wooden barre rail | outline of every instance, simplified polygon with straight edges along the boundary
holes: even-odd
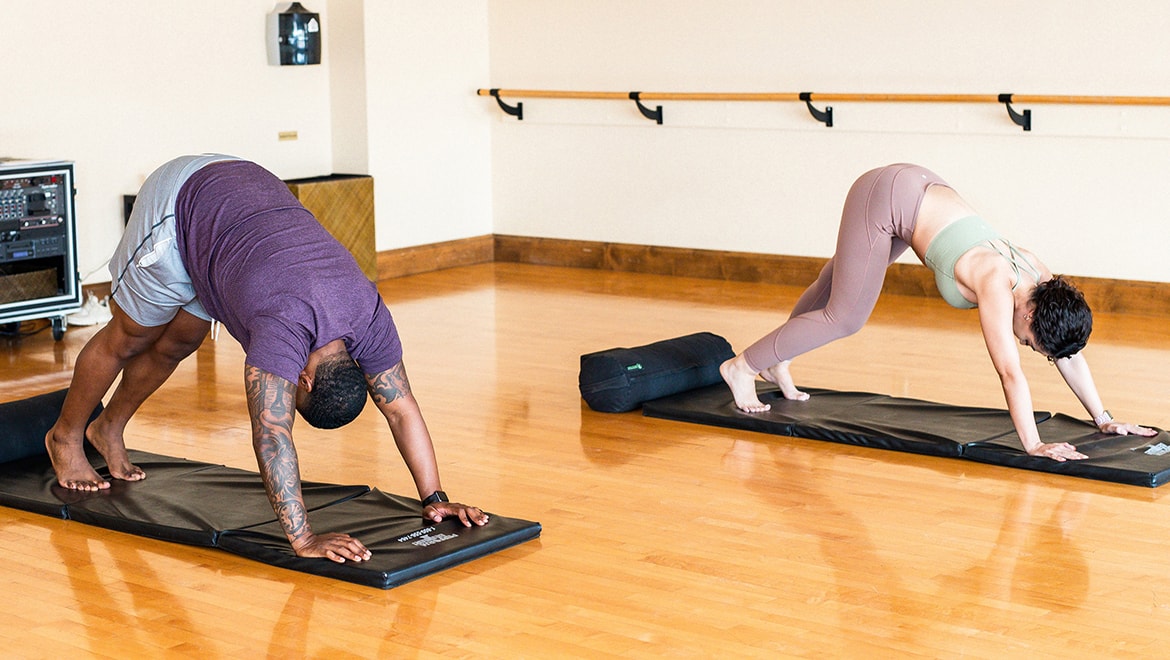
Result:
[[[522,98],[578,99],[603,100],[634,100],[642,115],[662,125],[662,105],[652,109],[644,105],[641,101],[684,101],[805,102],[814,118],[831,128],[833,113],[832,106],[820,110],[812,106],[814,102],[936,103],[993,103],[1005,105],[1011,120],[1028,132],[1031,128],[1031,110],[1017,112],[1011,104],[1118,105],[1147,106],[1170,106],[1170,97],[1156,96],[1021,95],[1009,94],[898,94],[872,93],[723,93],[701,92],[623,92],[504,89],[477,89],[477,96],[493,96],[503,111],[522,120],[523,116],[522,101],[514,106],[506,104],[501,97]]]
[[[1003,94],[978,95],[954,94],[833,94],[817,93],[811,95],[814,100],[824,101],[887,102],[905,102],[928,103],[932,102],[951,103],[1004,103]],[[1170,97],[1101,96],[1067,95],[1031,95],[1009,94],[1010,102],[1022,104],[1108,105],[1125,105],[1170,106]]]

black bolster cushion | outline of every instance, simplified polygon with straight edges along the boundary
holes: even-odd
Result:
[[[721,336],[704,332],[661,341],[634,348],[618,348],[582,355],[578,386],[582,396],[592,410],[603,412],[625,412],[638,408],[643,402],[720,382],[719,365],[735,355],[730,344]]]
[[[43,455],[47,453],[45,443],[45,436],[58,418],[67,390],[63,389],[22,400],[0,404],[0,463],[5,463],[35,455]],[[100,402],[91,416],[91,422],[101,410]]]

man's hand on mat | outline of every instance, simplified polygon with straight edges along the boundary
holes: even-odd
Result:
[[[1027,450],[1027,453],[1033,456],[1043,456],[1061,462],[1068,460],[1078,460],[1087,458],[1087,456],[1077,451],[1075,447],[1070,443],[1042,443],[1031,449]]]
[[[1134,424],[1120,422],[1115,420],[1112,420],[1100,426],[1099,429],[1102,433],[1107,433],[1121,435],[1129,435],[1152,436],[1157,435],[1157,431],[1154,429]]]
[[[292,547],[298,557],[323,557],[338,563],[343,563],[347,560],[358,562],[370,559],[371,553],[360,541],[346,534],[338,533],[329,533],[325,534],[309,534]]]
[[[490,516],[479,508],[453,502],[436,502],[425,507],[423,511],[425,517],[434,522],[439,522],[448,517],[458,517],[465,527],[470,527],[474,524],[480,526],[487,524]]]

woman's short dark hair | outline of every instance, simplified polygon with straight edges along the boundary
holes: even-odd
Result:
[[[1059,275],[1036,286],[1031,296],[1034,308],[1031,326],[1038,348],[1052,359],[1065,358],[1080,352],[1085,346],[1092,330],[1092,313],[1081,292]]]
[[[366,380],[362,371],[355,361],[346,354],[338,354],[324,360],[318,364],[314,377],[312,389],[303,399],[298,407],[298,412],[308,423],[317,428],[328,429],[338,428],[347,424],[357,417],[365,406],[367,394]]]

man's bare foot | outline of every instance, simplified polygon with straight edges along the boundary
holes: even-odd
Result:
[[[93,469],[85,455],[83,442],[70,442],[56,437],[54,428],[46,435],[45,444],[60,486],[67,489],[85,491],[96,491],[110,488],[110,484],[106,481]]]
[[[804,401],[809,399],[810,395],[796,388],[790,374],[789,369],[790,359],[776,364],[761,372],[761,376],[767,381],[779,386],[784,397],[789,400],[800,401]]]
[[[112,433],[100,415],[86,430],[86,439],[96,448],[106,461],[107,467],[112,477],[128,481],[139,481],[146,478],[145,471],[131,463],[120,431]]]
[[[742,411],[752,413],[768,411],[771,405],[762,403],[759,399],[756,392],[755,381],[757,373],[747,364],[746,360],[741,354],[720,364],[720,374],[732,392],[735,404]]]

